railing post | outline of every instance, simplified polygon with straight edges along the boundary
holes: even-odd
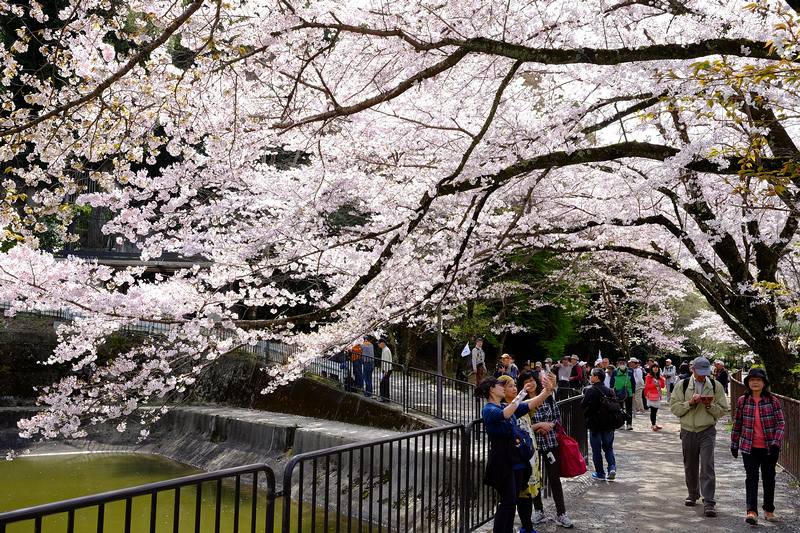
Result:
[[[461,457],[461,491],[460,502],[461,518],[460,529],[461,533],[467,533],[469,525],[471,504],[470,499],[470,491],[471,481],[470,477],[472,457],[471,448],[472,433],[473,423],[469,423],[462,434]]]

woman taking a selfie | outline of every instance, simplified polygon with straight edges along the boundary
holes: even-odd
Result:
[[[525,465],[518,452],[513,435],[512,425],[517,425],[517,416],[523,416],[542,403],[551,391],[547,387],[531,400],[525,401],[529,391],[534,390],[534,386],[529,383],[506,404],[506,396],[505,383],[509,383],[510,388],[514,387],[513,380],[500,382],[496,377],[489,377],[482,380],[475,390],[475,396],[484,398],[488,400],[482,411],[482,417],[490,445],[483,482],[499,492],[500,500],[495,513],[493,531],[497,533],[511,533],[513,529],[516,501],[522,485],[525,471]]]

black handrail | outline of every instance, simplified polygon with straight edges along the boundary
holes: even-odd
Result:
[[[374,356],[372,390],[368,391],[365,382],[364,364],[369,357],[362,356],[360,362],[352,361],[350,355],[343,357],[321,357],[305,363],[305,373],[338,383],[348,392],[368,393],[377,398],[381,398],[380,383],[382,367],[389,367],[392,371],[389,378],[390,393],[386,401],[400,405],[405,412],[413,412],[429,416],[452,423],[468,424],[472,420],[480,417],[480,402],[473,397],[474,384],[428,371],[395,363],[383,363],[378,356]],[[288,364],[288,355],[280,354],[276,363]],[[362,365],[360,373],[355,371],[355,365]],[[440,390],[447,393],[439,395]]]
[[[189,486],[198,486],[196,518],[199,516],[201,499],[199,487],[203,483],[215,481],[219,484],[226,478],[235,478],[237,495],[234,513],[238,523],[240,482],[242,476],[252,475],[253,496],[251,506],[251,532],[255,533],[256,523],[258,479],[259,474],[264,474],[266,483],[266,502],[265,517],[266,531],[272,531],[274,522],[274,506],[276,494],[274,472],[267,464],[254,464],[212,472],[204,473],[91,495],[0,513],[0,533],[5,533],[7,525],[28,520],[36,520],[36,530],[41,530],[41,522],[43,517],[66,513],[68,521],[67,532],[72,533],[74,527],[75,511],[98,506],[97,531],[102,531],[105,504],[126,501],[125,529],[130,531],[132,499],[139,496],[153,495],[150,501],[150,530],[155,531],[157,493],[175,490],[175,531],[177,531],[180,489]],[[220,518],[220,491],[217,489],[216,520]]]
[[[460,424],[422,430],[406,434],[299,454],[290,459],[284,470],[283,487],[284,493],[282,530],[288,532],[294,511],[297,521],[297,532],[303,532],[302,501],[311,503],[311,530],[315,530],[319,514],[322,521],[331,528],[327,508],[334,508],[341,514],[335,530],[340,531],[341,520],[347,520],[346,529],[350,531],[355,520],[355,531],[382,531],[384,526],[390,531],[426,530],[463,532],[463,515],[465,511],[462,500],[464,426]],[[299,478],[296,485],[291,481],[296,474]]]

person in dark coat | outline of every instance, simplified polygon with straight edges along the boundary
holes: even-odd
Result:
[[[475,389],[475,396],[486,398],[488,402],[481,411],[486,433],[489,439],[490,446],[483,483],[493,488],[499,493],[500,499],[495,513],[493,529],[494,533],[512,533],[516,508],[516,502],[524,480],[525,465],[517,450],[511,426],[517,424],[516,417],[525,415],[534,407],[541,404],[550,393],[549,389],[544,390],[530,401],[525,401],[528,391],[534,388],[529,382],[506,406],[505,389],[504,384],[495,377],[486,377]]]
[[[594,368],[590,375],[591,386],[585,390],[583,399],[581,403],[581,408],[585,409],[586,424],[589,434],[593,460],[596,472],[592,474],[593,479],[604,480],[614,480],[616,475],[616,466],[613,445],[615,430],[601,427],[597,418],[601,405],[602,396],[615,397],[614,392],[604,384],[605,372],[603,368]],[[603,453],[608,465],[608,475],[605,471],[603,461]]]
[[[728,394],[728,390],[730,378],[727,370],[721,360],[715,360],[714,363],[715,368],[714,375],[714,379],[718,381],[722,385],[724,390],[726,394]]]

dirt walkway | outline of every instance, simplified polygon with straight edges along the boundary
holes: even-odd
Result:
[[[800,533],[800,489],[793,477],[779,469],[776,490],[776,523],[765,522],[761,511],[757,527],[744,523],[745,505],[744,470],[741,459],[735,460],[729,453],[730,420],[726,417],[719,421],[715,457],[717,518],[704,518],[702,504],[688,508],[683,504],[687,493],[684,479],[678,419],[665,408],[659,411],[658,423],[664,427],[661,431],[652,432],[648,414],[635,417],[633,431],[616,431],[614,446],[618,472],[615,482],[595,481],[589,476],[594,470],[590,459],[588,473],[578,478],[564,480],[567,512],[575,525],[573,531],[621,532],[691,532],[704,533],[752,531]],[[545,500],[545,509],[550,521],[537,527],[538,532],[564,530],[554,525],[555,510],[551,500]]]

